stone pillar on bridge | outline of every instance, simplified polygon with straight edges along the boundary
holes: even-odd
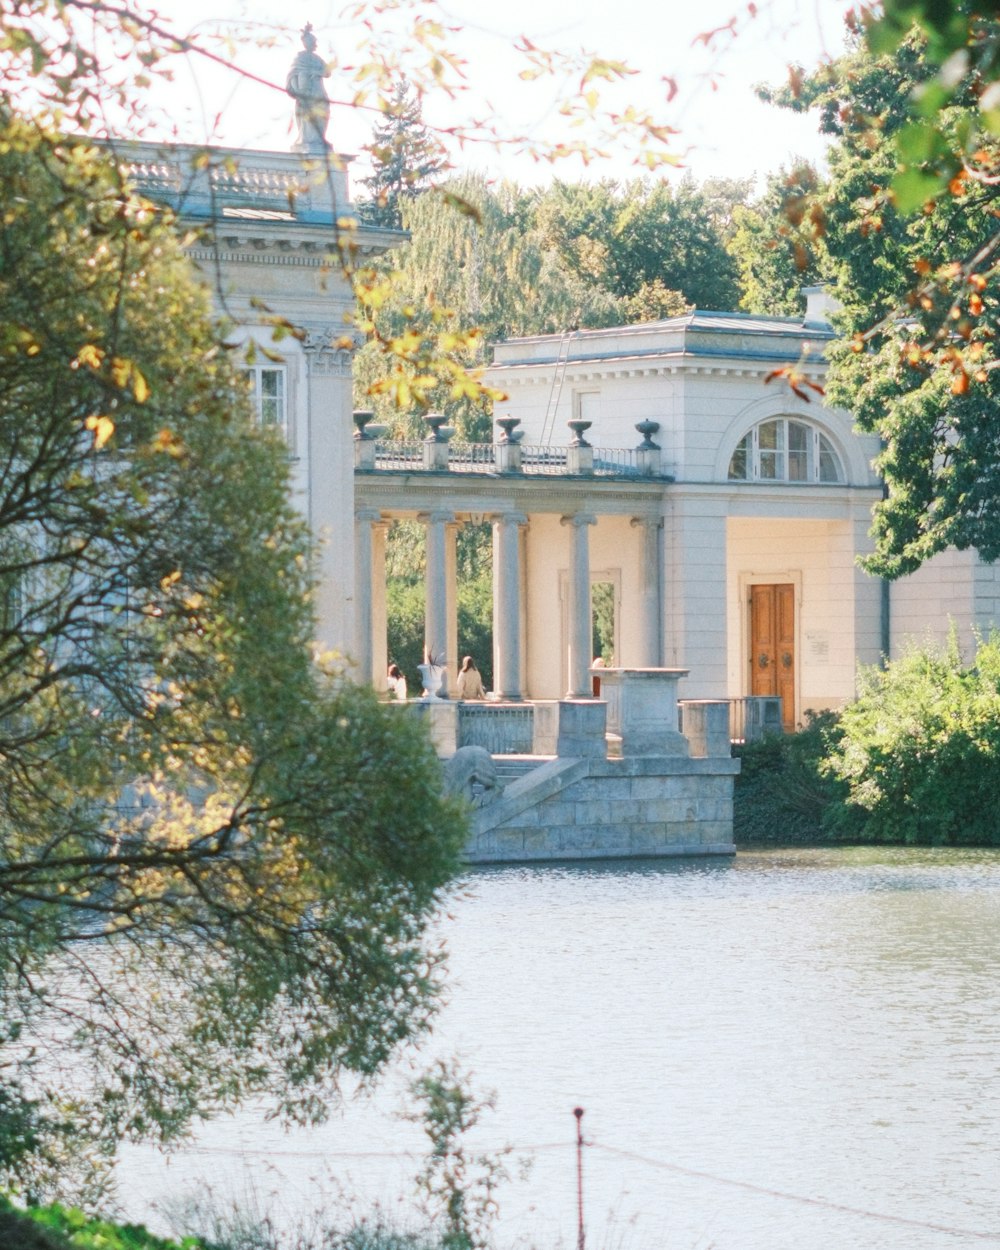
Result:
[[[655,668],[661,663],[661,629],[660,614],[662,557],[661,552],[662,519],[658,517],[637,516],[631,518],[631,525],[641,531],[642,543],[642,555],[641,559],[642,579],[640,591],[639,635],[637,653],[638,667]]]
[[[494,691],[499,699],[516,702],[522,698],[521,675],[522,664],[520,527],[527,523],[527,517],[519,511],[501,513],[493,522],[494,578]]]
[[[590,670],[592,659],[592,617],[589,552],[589,527],[597,522],[593,513],[580,512],[570,516],[561,517],[561,523],[569,527],[571,532],[568,585],[569,612],[568,682],[567,699],[592,697],[592,681]]]
[[[385,597],[385,533],[387,526],[378,507],[364,507],[357,510],[355,516],[355,657],[359,679],[382,691],[386,690],[386,620]]]
[[[424,642],[425,654],[429,662],[445,666],[445,676],[439,693],[443,696],[447,694],[447,666],[453,658],[447,656],[449,590],[448,586],[447,529],[455,523],[454,513],[448,510],[437,509],[420,517],[426,523],[426,597]]]

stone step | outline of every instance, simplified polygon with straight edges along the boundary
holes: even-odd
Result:
[[[494,755],[493,758],[497,768],[498,781],[505,787],[537,767],[549,761],[551,757],[514,755]]]

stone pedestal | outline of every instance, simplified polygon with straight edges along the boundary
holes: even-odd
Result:
[[[679,682],[690,670],[677,668],[628,669],[624,668],[606,668],[600,670],[602,696],[607,702],[607,731],[620,737],[622,757],[639,756],[689,756],[689,742],[679,731],[677,699]]]
[[[605,758],[606,752],[606,706],[603,702],[592,700],[562,700],[558,702],[558,723],[555,752],[560,759],[572,758],[581,759]]]
[[[421,700],[410,702],[407,706],[411,713],[424,719],[428,727],[432,743],[436,754],[439,758],[447,759],[454,755],[457,749],[458,729],[458,705],[447,700]]]
[[[731,755],[730,710],[728,701],[704,700],[684,700],[683,705],[683,728],[690,747],[690,755],[694,758],[727,758]]]
[[[533,712],[533,727],[532,754],[539,756],[553,756],[557,754],[559,718],[558,712],[559,704],[557,700],[536,700],[532,702]]]

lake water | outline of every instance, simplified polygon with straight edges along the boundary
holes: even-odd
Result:
[[[502,1188],[497,1246],[576,1247],[575,1105],[583,1106],[586,1245],[592,1250],[921,1250],[1000,1243],[1000,852],[845,849],[741,852],[735,860],[490,868],[470,875],[443,924],[451,954],[452,991],[427,1054],[391,1074],[374,1102],[353,1103],[319,1129],[288,1134],[252,1113],[205,1127],[193,1148],[165,1163],[151,1150],[131,1149],[121,1164],[129,1213],[163,1228],[163,1200],[209,1182],[217,1199],[271,1211],[279,1222],[343,1210],[345,1193],[401,1215],[407,1210],[423,1134],[395,1116],[408,1080],[432,1055],[459,1055],[481,1088],[496,1090],[497,1108],[474,1139],[483,1148],[515,1147],[512,1163],[527,1157],[531,1173]]]

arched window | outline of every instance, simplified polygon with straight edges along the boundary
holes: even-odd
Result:
[[[839,457],[826,437],[817,429],[803,422],[787,418],[778,418],[761,422],[750,430],[735,448],[729,465],[728,478],[732,480],[802,483],[836,483],[845,481]]]

